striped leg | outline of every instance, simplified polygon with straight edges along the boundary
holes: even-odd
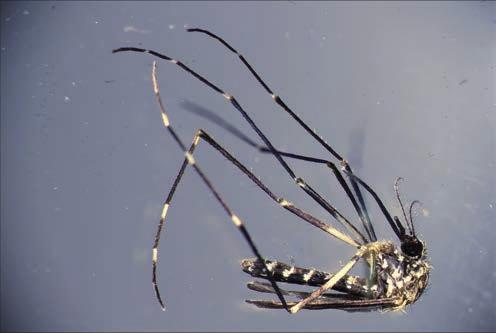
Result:
[[[270,150],[283,168],[296,184],[298,186],[340,223],[351,232],[356,235],[361,235],[357,228],[341,213],[326,200],[301,177],[297,177],[292,169],[274,147],[269,140],[239,103],[235,97],[229,94],[190,68],[180,61],[172,58],[167,55],[159,53],[155,51],[141,48],[131,47],[122,47],[112,51],[113,53],[124,52],[136,52],[147,53],[176,65],[224,97],[242,116]]]
[[[241,219],[236,215],[232,211],[197,164],[193,156],[193,153],[200,140],[200,131],[195,136],[192,144],[189,149],[185,152],[185,158],[178,174],[163,206],[162,212],[158,228],[155,236],[155,240],[152,252],[152,282],[157,299],[164,311],[165,305],[161,297],[157,282],[158,249],[160,240],[160,235],[164,225],[167,212],[171,203],[175,191],[184,173],[186,166],[191,165],[230,217],[232,222],[238,229],[246,240],[257,259],[264,261],[256,246]],[[163,105],[159,92],[158,85],[156,78],[156,62],[154,62],[152,76],[154,91],[161,110],[163,124],[169,131],[181,148],[185,150],[184,145],[171,126]],[[273,279],[269,278],[271,285],[278,296],[284,308],[289,311],[284,298],[279,288]]]
[[[178,174],[163,206],[160,222],[156,233],[154,246],[152,252],[153,277],[152,281],[157,298],[163,309],[165,309],[164,304],[161,298],[157,282],[157,272],[158,250],[161,232],[165,222],[165,218],[176,189],[185,171],[186,166],[191,165],[198,174],[217,200],[222,206],[231,219],[234,224],[240,231],[258,260],[263,263],[267,272],[270,272],[258,250],[241,220],[238,216],[234,214],[195,161],[193,154],[201,139],[207,142],[237,167],[259,187],[275,201],[283,207],[313,225],[316,226],[343,241],[355,247],[360,247],[360,244],[347,235],[328,225],[296,207],[284,199],[279,197],[274,194],[254,175],[243,165],[206,133],[202,130],[198,130],[189,149],[185,153],[185,158]],[[175,132],[171,125],[160,96],[156,74],[156,61],[153,65],[152,78],[155,95],[160,108],[163,124],[181,148],[186,151],[185,146],[182,141]],[[273,288],[284,307],[289,311],[284,298],[274,279],[269,274],[268,278]]]
[[[332,161],[319,158],[276,150],[280,155],[290,158],[320,164],[325,164],[331,169],[352,203],[359,216],[361,212],[355,199],[350,189],[341,174],[342,172],[372,195],[382,212],[388,222],[397,236],[401,239],[401,223],[395,223],[382,201],[372,188],[356,175],[348,171],[345,165],[341,164],[339,169]],[[207,119],[229,132],[239,139],[262,153],[271,153],[270,149],[257,143],[244,134],[238,129],[214,113],[206,109],[191,103],[184,103],[183,106],[187,110]],[[411,215],[412,207],[410,205],[410,219],[407,218],[403,205],[399,197],[397,182],[403,178],[398,178],[395,184],[395,190],[399,203],[403,210],[405,219],[411,233],[414,233]],[[367,242],[363,235],[354,233],[363,241]],[[412,205],[420,203],[417,201],[413,201]],[[368,233],[369,239],[372,239],[371,234]],[[363,222],[363,217],[360,218]]]
[[[210,111],[202,107],[190,102],[183,103],[183,107],[187,110],[207,119],[208,120],[219,126],[250,146],[262,153],[271,153],[271,150],[265,146],[257,143],[221,117]],[[367,220],[347,183],[334,163],[328,160],[304,155],[280,151],[281,150],[275,149],[281,156],[313,163],[324,164],[330,168],[344,190],[351,202],[361,221]],[[364,226],[365,231],[367,232],[368,240],[360,233],[355,233],[354,230],[349,230],[363,242],[365,243],[371,241],[373,237],[369,230]]]
[[[183,106],[188,110],[211,121],[229,132],[242,141],[263,153],[271,153],[270,149],[257,143],[244,134],[238,129],[214,113],[208,110],[190,103],[185,103]],[[325,164],[331,169],[352,203],[359,216],[361,212],[355,199],[349,187],[342,176],[337,166],[331,161],[319,158],[276,150],[282,156],[314,163]],[[392,218],[382,201],[372,188],[356,175],[348,171],[345,165],[341,164],[341,171],[371,194],[381,210],[383,214],[397,236],[401,239],[403,226],[398,222],[394,223]],[[398,188],[398,182],[403,179],[400,176],[396,181],[394,186],[397,198],[403,212],[404,217],[411,234],[414,234],[414,229],[412,221],[412,207],[420,201],[414,200],[410,207],[410,219],[408,219],[399,195]],[[358,234],[354,233],[363,243],[367,242],[361,233]],[[368,233],[369,239],[371,239],[371,235]],[[363,220],[363,215],[360,219]]]
[[[238,56],[242,63],[250,72],[264,89],[279,106],[287,113],[309,134],[323,147],[337,159],[339,160],[341,165],[351,174],[352,170],[347,161],[339,154],[320,136],[313,130],[293,111],[286,104],[279,96],[274,93],[255,70],[248,62],[245,57],[222,38],[207,30],[196,28],[187,29],[188,32],[197,32],[205,34],[212,38],[214,38],[233,53]],[[363,225],[371,241],[375,241],[377,240],[375,232],[370,220],[363,197],[355,179],[351,178],[350,181],[360,204],[359,211],[360,209],[359,215]],[[274,155],[273,149],[269,146],[269,147]]]
[[[171,203],[175,191],[183,175],[187,165],[191,165],[201,178],[230,217],[233,223],[241,233],[249,245],[252,251],[258,260],[264,260],[243,223],[241,219],[236,215],[232,211],[213,186],[211,182],[197,165],[193,156],[193,152],[199,141],[199,136],[195,134],[195,138],[190,148],[186,153],[185,159],[163,206],[160,222],[155,236],[155,240],[152,252],[152,281],[156,296],[163,310],[165,310],[165,306],[160,294],[157,282],[158,249],[160,240],[160,235],[164,225],[167,212]],[[285,300],[276,283],[271,277],[268,278],[272,286],[279,298],[284,308],[288,309]]]

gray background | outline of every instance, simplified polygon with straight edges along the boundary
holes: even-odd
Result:
[[[484,1],[462,2],[304,3],[283,1],[270,3],[191,2],[183,3],[83,2],[1,2],[1,330],[275,330],[495,330],[495,155],[495,3]],[[394,214],[400,213],[391,184],[398,175],[405,178],[401,188],[405,200],[419,199],[425,204],[415,215],[416,230],[427,243],[433,267],[429,290],[405,313],[349,313],[338,311],[304,311],[293,317],[282,311],[258,310],[244,303],[244,299],[262,297],[244,288],[251,278],[240,270],[238,261],[253,254],[195,173],[189,169],[170,209],[160,254],[159,279],[169,310],[161,312],[151,289],[150,251],[162,204],[184,156],[162,126],[150,81],[152,57],[142,54],[110,54],[113,48],[130,45],[154,48],[184,61],[235,95],[278,148],[325,158],[330,157],[274,103],[231,53],[203,35],[184,32],[184,26],[209,28],[239,48],[280,96],[353,164],[356,173],[374,187]],[[333,272],[351,256],[354,250],[297,219],[268,200],[267,196],[205,144],[201,144],[196,159],[237,214],[245,221],[264,256]],[[224,99],[173,65],[159,62],[159,81],[172,123],[187,143],[197,128],[203,127],[266,182],[275,192],[330,223],[331,218],[297,188],[271,156],[263,156],[212,123],[189,112],[203,107],[224,118],[254,139],[255,134]],[[357,220],[343,192],[325,167],[290,161],[295,170],[346,214]],[[375,205],[368,201],[379,237],[392,240],[393,235]]]

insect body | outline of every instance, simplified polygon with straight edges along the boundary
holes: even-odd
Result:
[[[418,299],[427,285],[430,266],[423,258],[412,258],[402,255],[392,242],[383,241],[369,244],[370,254],[376,257],[374,270],[377,278],[372,285],[368,279],[357,276],[345,275],[331,289],[353,296],[348,302],[331,302],[332,297],[327,296],[327,302],[320,300],[317,307],[306,307],[310,309],[332,308],[353,309],[359,307],[364,310],[370,310],[370,307],[394,310],[403,310],[405,306],[414,302]],[[275,261],[265,260],[265,266],[255,259],[244,259],[241,264],[243,271],[255,277],[269,279],[266,267],[271,274],[272,278],[279,282],[312,286],[322,286],[332,278],[334,274],[305,268],[300,268]],[[281,308],[281,304],[268,301],[248,301],[260,307]],[[364,303],[363,299],[376,300],[374,304]],[[256,287],[258,285],[249,284],[250,288],[260,292]],[[339,293],[333,296],[339,301]]]
[[[403,213],[403,223],[397,216],[392,217],[375,191],[366,183],[354,174],[346,160],[318,135],[277,95],[273,92],[243,56],[222,38],[206,30],[200,29],[188,29],[188,31],[203,33],[217,40],[230,51],[237,55],[244,65],[275,102],[289,115],[338,162],[279,150],[271,142],[241,105],[236,98],[178,60],[156,51],[133,47],[124,47],[113,50],[113,53],[129,51],[147,53],[176,65],[222,96],[237,110],[264,143],[259,145],[245,137],[235,133],[227,125],[221,125],[261,152],[273,155],[296,186],[302,190],[330,214],[346,231],[342,231],[299,208],[286,199],[276,194],[203,129],[198,129],[189,148],[181,140],[172,126],[160,95],[156,73],[156,62],[153,63],[152,79],[154,92],[160,109],[163,124],[185,154],[181,168],[164,203],[152,251],[153,285],[159,304],[165,309],[157,283],[158,250],[161,232],[176,189],[187,167],[191,166],[200,177],[238,229],[256,258],[242,260],[242,270],[255,277],[265,279],[268,283],[256,281],[248,283],[249,288],[257,292],[276,294],[278,301],[268,300],[247,300],[247,302],[263,308],[282,308],[293,314],[302,309],[341,309],[349,311],[390,310],[401,310],[418,299],[427,286],[430,268],[424,243],[417,238],[412,219],[412,209],[417,200],[411,203],[408,218],[399,195],[398,187],[399,177],[395,184],[395,192]],[[241,171],[276,204],[305,221],[354,248],[355,253],[348,262],[335,273],[330,273],[292,266],[280,262],[264,259],[241,218],[234,213],[195,160],[194,151],[202,140]],[[297,175],[285,159],[295,159],[323,165],[329,168],[338,181],[354,208],[361,223],[358,227],[347,218],[302,178]],[[392,242],[378,240],[364,201],[361,188],[372,196],[400,243],[399,249]],[[288,291],[279,287],[278,282],[319,287],[312,292]],[[366,278],[348,274],[361,259],[368,265],[370,273]],[[296,297],[297,301],[287,301],[288,297]],[[328,293],[330,289],[339,293]]]

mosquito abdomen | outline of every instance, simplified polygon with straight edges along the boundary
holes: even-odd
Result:
[[[274,260],[265,259],[265,265],[255,258],[241,260],[241,264],[243,271],[254,277],[268,279],[266,267],[272,274],[274,281],[296,284],[314,286],[320,286],[326,283],[334,274],[313,269],[304,268],[293,266]],[[366,279],[357,276],[345,275],[332,289],[338,291],[350,293],[362,296],[368,295]]]

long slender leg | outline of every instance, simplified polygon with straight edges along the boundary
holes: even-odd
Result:
[[[214,113],[202,107],[194,105],[191,103],[183,103],[183,106],[188,110],[209,120],[232,134],[239,139],[262,153],[271,153],[270,149],[257,143],[228,122]],[[278,153],[282,156],[314,163],[324,164],[331,169],[333,173],[346,193],[362,222],[363,222],[367,219],[364,215],[348,185],[342,176],[335,164],[328,160],[292,153],[284,152],[277,149]],[[369,240],[373,239],[373,236],[364,224],[364,228],[367,233]]]
[[[366,245],[361,247],[348,263],[344,266],[336,273],[323,285],[319,288],[313,292],[306,298],[302,300],[296,304],[290,307],[290,312],[294,314],[319,297],[326,291],[331,288],[349,272],[362,256],[366,253],[367,249]]]
[[[287,201],[275,195],[254,175],[243,165],[202,130],[198,130],[189,149],[185,152],[185,158],[178,174],[163,206],[160,222],[158,227],[152,252],[153,278],[153,284],[157,298],[163,309],[164,304],[161,298],[157,282],[157,274],[158,248],[160,239],[160,235],[164,225],[166,215],[176,189],[183,175],[187,165],[191,165],[217,199],[250,246],[257,259],[261,261],[267,272],[271,272],[270,271],[241,220],[233,213],[202,171],[197,164],[193,156],[194,151],[202,138],[207,142],[249,177],[260,188],[283,207],[311,224],[318,227],[341,240],[355,247],[359,247],[361,245],[351,238],[296,207]],[[160,96],[156,74],[156,61],[153,65],[152,78],[154,90],[161,113],[163,123],[180,147],[185,150],[185,146],[182,141],[175,132],[171,125]],[[282,304],[286,304],[284,299],[271,273],[268,278]]]
[[[351,232],[358,236],[359,232],[354,225],[349,222],[342,214],[327,201],[308,184],[301,178],[296,176],[284,159],[275,149],[272,144],[253,121],[233,96],[225,92],[205,78],[188,67],[181,62],[170,57],[152,50],[133,47],[122,47],[112,51],[113,53],[129,51],[134,52],[148,53],[154,56],[168,61],[178,66],[220,94],[229,101],[233,105],[235,109],[239,111],[243,117],[262,140],[290,176],[300,188],[304,191],[314,200],[329,213],[340,223]]]
[[[220,117],[206,109],[196,110],[192,107],[187,106],[189,110],[213,122],[229,132],[244,142],[263,153],[271,153],[271,151],[266,147],[257,143],[244,134],[238,129]],[[348,186],[341,175],[336,165],[330,161],[314,157],[285,152],[277,150],[281,155],[287,157],[315,163],[325,164],[330,167],[350,199],[358,214],[360,214],[357,203]],[[343,166],[342,169],[345,174],[363,187],[369,192],[377,203],[395,233],[399,238],[402,233],[401,229],[402,227],[401,223],[395,224],[389,213],[379,197],[372,188],[357,176],[349,171]],[[397,178],[395,185],[395,190],[399,200],[399,197],[397,186],[397,182],[402,178]],[[414,233],[413,224],[410,222],[411,227],[410,231]],[[410,220],[411,222],[411,206],[410,208]],[[407,222],[408,220],[404,211],[405,218]],[[411,203],[418,203],[418,202],[415,201]],[[404,210],[402,203],[401,205],[403,210]]]
[[[267,283],[259,281],[252,281],[247,283],[247,288],[254,291],[262,293],[268,293],[272,294],[275,293],[270,284],[271,283]],[[324,293],[318,298],[322,299],[326,298],[331,299],[360,299],[360,296],[352,295],[344,293],[339,293],[333,292],[335,293]],[[280,289],[284,296],[293,296],[297,297],[301,299],[307,298],[311,294],[309,292],[290,290],[288,290],[281,288]]]
[[[286,112],[318,142],[337,159],[338,159],[348,172],[352,173],[351,168],[346,160],[339,154],[320,136],[305,123],[296,113],[292,111],[282,99],[272,91],[250,64],[248,62],[241,53],[240,53],[222,38],[207,30],[196,28],[187,29],[188,32],[199,32],[207,35],[217,40],[233,53],[237,55],[242,62],[261,85],[277,104]],[[370,220],[363,197],[359,188],[354,180],[350,179],[353,188],[363,211],[360,215],[365,228],[370,236],[372,241],[376,241],[377,240],[374,229],[370,221]]]
[[[270,149],[265,146],[261,145],[257,143],[233,125],[224,119],[213,112],[201,106],[191,102],[187,101],[180,104],[186,110],[204,118],[210,121],[216,125],[227,131],[236,137],[250,146],[256,149],[262,153],[271,153]],[[278,149],[276,149],[280,155],[287,157],[305,161],[325,164],[329,161],[324,159],[304,155],[285,152]]]
[[[354,311],[368,311],[380,308],[391,308],[397,305],[398,299],[394,297],[378,298],[371,299],[358,296],[347,293],[324,293],[311,303],[304,307],[304,309],[341,309],[345,310],[352,309],[357,309]],[[248,282],[247,287],[252,290],[263,293],[269,293],[274,294],[275,292],[269,283],[267,283],[258,281]],[[265,300],[247,300],[247,303],[253,304],[262,308],[274,308],[272,309],[282,308],[282,304],[280,302]],[[294,296],[301,299],[307,298],[311,293],[306,292],[287,290],[280,288],[282,293],[286,296]],[[295,305],[295,302],[288,302],[289,306]]]
[[[163,206],[162,212],[158,228],[156,233],[154,245],[152,251],[152,283],[158,300],[163,310],[165,310],[165,306],[160,294],[157,282],[157,272],[158,250],[160,239],[160,235],[164,225],[167,212],[171,203],[175,191],[183,175],[187,165],[191,165],[204,182],[225,211],[231,218],[231,220],[241,233],[249,245],[252,251],[259,261],[265,262],[254,242],[240,218],[234,214],[227,204],[216,190],[213,185],[196,163],[193,154],[196,147],[199,144],[200,136],[196,134],[193,142],[189,149],[185,152],[185,158],[178,174]],[[180,147],[184,148],[185,146],[170,125],[169,120],[165,112],[159,92],[158,85],[156,78],[156,61],[153,66],[152,76],[154,91],[161,110],[162,119],[164,124]],[[284,298],[277,284],[272,277],[268,277],[270,282],[285,309],[289,311]]]
[[[388,298],[386,299],[380,299],[368,300],[370,299],[356,300],[322,300],[318,299],[309,304],[305,305],[304,309],[310,310],[314,310],[337,309],[352,312],[361,312],[374,311],[380,309],[389,309],[395,307],[397,299],[393,298]],[[279,309],[284,308],[280,302],[259,300],[247,300],[246,302],[254,305],[260,308],[269,309]],[[298,302],[287,302],[287,305],[291,307],[295,306]]]
[[[361,244],[350,237],[327,224],[320,221],[311,215],[293,205],[293,204],[283,198],[276,195],[268,188],[252,173],[231,154],[220,145],[207,133],[203,130],[199,129],[194,139],[202,139],[206,142],[244,173],[249,178],[273,200],[280,204],[285,209],[291,212],[304,220],[321,229],[352,246],[356,247]]]
[[[385,298],[375,298],[373,299],[362,297],[347,293],[324,293],[311,303],[306,305],[303,309],[313,310],[332,309],[338,309],[353,312],[363,312],[381,309],[394,308],[397,304],[398,299],[393,297]],[[283,308],[282,303],[272,300],[246,300],[247,303],[252,304],[260,308],[271,309],[279,309]],[[275,292],[269,283],[257,281],[247,283],[247,287],[252,290],[262,293],[269,293],[274,294]],[[281,292],[286,296],[293,296],[302,299],[309,297],[310,293],[301,291],[287,290],[280,288]],[[287,306],[293,306],[297,304],[296,302],[287,302]]]
[[[152,252],[152,281],[157,298],[163,310],[165,310],[165,306],[160,294],[157,282],[157,273],[158,251],[161,231],[165,222],[165,217],[172,200],[175,190],[183,175],[187,165],[192,165],[195,170],[230,217],[232,222],[238,229],[246,240],[255,256],[260,260],[264,260],[243,223],[239,217],[233,213],[226,203],[215,189],[210,181],[197,165],[192,155],[195,148],[198,143],[196,136],[190,148],[186,153],[185,159],[178,175],[163,207],[160,221],[155,238],[154,246]],[[269,276],[269,280],[285,309],[288,309],[285,300],[280,291],[275,281]]]
[[[390,225],[394,232],[398,237],[400,240],[402,237],[402,233],[399,228],[395,223],[393,219],[385,206],[382,201],[377,194],[371,187],[358,177],[352,173],[342,168],[342,171],[357,182],[359,184],[363,187],[370,193],[377,203],[386,219]],[[402,227],[400,223],[398,224],[401,228]]]
[[[272,199],[286,209],[304,220],[350,245],[358,248],[361,244],[350,237],[295,206],[283,198],[276,195],[265,185],[247,168],[225,149],[219,144],[207,133],[203,130],[199,129],[194,138],[194,149],[200,142],[201,138],[240,170]],[[159,105],[164,126],[168,129],[170,133],[183,150],[187,150],[186,149],[170,124],[170,122],[159,94],[158,88],[158,84],[156,80],[155,72],[154,71],[153,79],[156,96]],[[193,151],[188,151],[185,156],[194,161],[193,155]],[[186,163],[182,165],[185,167]]]

